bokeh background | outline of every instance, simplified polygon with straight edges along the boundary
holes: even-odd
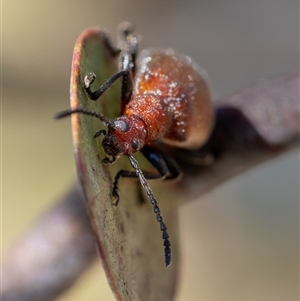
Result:
[[[74,43],[80,33],[88,27],[97,25],[114,34],[117,24],[123,20],[133,20],[137,26],[136,32],[142,35],[141,48],[154,47],[171,47],[194,58],[208,72],[214,99],[227,95],[243,87],[252,85],[262,78],[280,76],[299,67],[299,2],[295,0],[271,0],[249,1],[244,0],[144,1],[133,0],[119,1],[115,0],[105,1],[98,0],[74,1],[2,0],[1,40],[2,44],[2,164],[1,168],[2,192],[2,243],[4,254],[10,243],[19,236],[72,185],[76,177],[72,149],[70,122],[53,122],[53,113],[69,107],[69,89],[70,67]],[[297,149],[277,159],[264,164],[228,182],[204,197],[180,208],[180,224],[182,243],[182,264],[177,301],[222,301],[299,300],[299,157]],[[73,288],[60,297],[58,301],[77,300],[114,300],[99,263],[88,270]]]

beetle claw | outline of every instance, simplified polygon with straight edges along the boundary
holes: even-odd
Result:
[[[92,84],[95,80],[96,76],[95,73],[91,72],[87,74],[84,78],[84,85],[87,90]]]

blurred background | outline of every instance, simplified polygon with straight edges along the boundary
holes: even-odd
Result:
[[[139,47],[171,47],[190,56],[208,71],[214,99],[230,94],[243,87],[253,85],[260,79],[283,75],[299,67],[299,2],[295,0],[270,0],[252,1],[238,0],[142,1],[134,0],[38,1],[2,0],[2,7],[2,160],[2,242],[4,253],[8,246],[63,194],[68,190],[76,178],[69,121],[53,122],[52,114],[69,107],[69,86],[70,70],[73,47],[79,34],[88,27],[98,26],[114,34],[118,22],[129,19],[136,23],[136,32],[144,36]],[[176,301],[222,301],[299,300],[299,157],[297,149],[279,158],[255,168],[223,185],[203,198],[183,206],[180,210],[180,220],[182,255],[181,279]],[[74,287],[60,297],[58,301],[77,300],[114,300],[99,263],[87,271]]]

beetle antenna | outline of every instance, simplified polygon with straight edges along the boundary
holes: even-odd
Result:
[[[141,184],[145,190],[147,195],[150,200],[153,207],[154,213],[156,213],[156,218],[160,225],[160,229],[162,232],[162,237],[164,241],[164,244],[165,262],[167,268],[170,265],[171,261],[171,251],[169,237],[166,226],[161,215],[160,210],[157,204],[157,202],[151,189],[148,184],[144,175],[143,174],[142,170],[140,169],[137,161],[133,156],[129,155],[128,157],[131,164],[133,168],[134,168],[139,179]]]
[[[76,108],[78,109],[67,110],[57,113],[54,117],[55,119],[59,119],[64,118],[73,114],[78,113],[79,113],[95,117],[101,120],[104,125],[108,127],[109,127],[111,123],[107,117],[106,117],[100,113],[93,111],[88,110],[84,108]]]

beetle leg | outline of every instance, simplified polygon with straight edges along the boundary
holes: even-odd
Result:
[[[180,178],[182,174],[180,168],[172,158],[172,157],[167,154],[161,150],[152,146],[148,145],[145,145],[141,150],[142,153],[146,158],[157,170],[161,175],[164,175],[164,180],[168,180]],[[147,178],[145,179],[151,179],[149,178],[145,177]]]
[[[88,95],[91,100],[97,100],[115,81],[121,77],[123,77],[129,72],[127,71],[120,71],[114,75],[103,84],[100,88],[93,92],[90,88],[94,81],[95,81],[96,75],[93,73],[92,72],[87,74],[84,78],[84,88]]]
[[[141,150],[146,159],[154,166],[158,173],[143,172],[144,177],[148,180],[169,180],[178,178],[182,175],[180,169],[170,156],[169,156],[160,150],[146,144]],[[118,188],[118,182],[121,177],[128,178],[133,178],[137,179],[138,176],[135,171],[121,170],[116,174],[113,184],[112,193],[114,200],[115,198],[114,204],[117,205],[119,201]]]
[[[118,49],[115,50],[106,34],[103,35],[104,39],[105,46],[109,52],[111,56],[116,57],[114,56],[119,55],[118,72],[105,82],[100,88],[95,91],[91,91],[91,86],[95,80],[96,76],[93,72],[87,74],[84,78],[84,88],[88,95],[91,100],[95,100],[99,99],[104,92],[118,79],[122,76],[121,97],[121,112],[123,112],[126,105],[129,101],[131,97],[133,88],[133,78],[135,70],[135,62],[137,50],[137,46],[138,42],[136,37],[132,35],[133,25],[129,22],[125,22],[120,25],[119,29],[118,40]]]
[[[135,63],[138,45],[138,41],[137,37],[132,34],[134,27],[133,22],[123,22],[119,25],[118,30],[118,46],[120,50],[119,61],[119,71],[124,70],[129,72],[123,76],[121,92],[121,112],[123,112],[127,103],[129,102],[132,94],[133,86],[133,80],[135,73]]]

